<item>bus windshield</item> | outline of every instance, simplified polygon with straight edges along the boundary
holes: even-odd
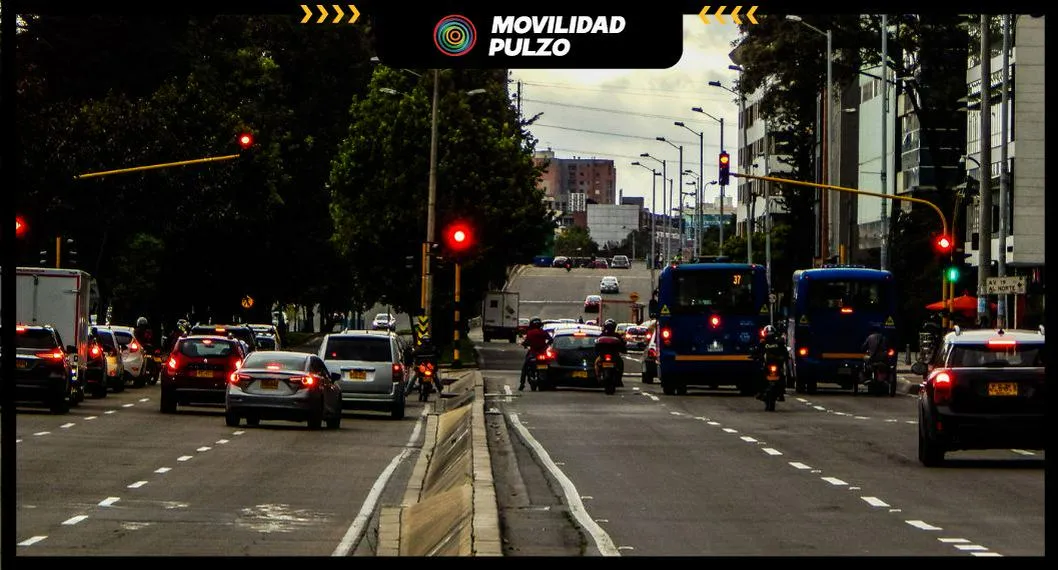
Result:
[[[753,273],[749,270],[733,270],[731,271],[690,271],[677,273],[672,280],[672,301],[668,307],[672,315],[687,314],[703,314],[713,312],[723,312],[731,314],[757,314],[757,307],[753,297]]]
[[[822,310],[848,308],[869,311],[885,312],[889,310],[888,303],[888,283],[880,281],[838,280],[814,280],[808,283],[807,294],[807,306],[809,310],[822,309]]]

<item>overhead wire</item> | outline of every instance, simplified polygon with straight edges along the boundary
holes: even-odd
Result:
[[[638,116],[654,118],[680,120],[687,122],[696,122],[715,123],[715,121],[707,117],[699,118],[693,115],[691,118],[633,111],[620,109],[612,109],[583,105],[527,98],[523,97],[522,102],[532,102],[547,105],[580,109],[624,115]]]

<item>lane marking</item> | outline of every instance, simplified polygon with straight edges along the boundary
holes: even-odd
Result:
[[[236,436],[244,434],[246,432],[243,430],[238,430],[232,433]]]
[[[814,405],[813,408],[820,411],[826,411],[826,408],[822,406]]]
[[[415,449],[415,444],[426,421],[428,408],[424,407],[405,446],[390,462],[373,484],[360,510],[333,552],[331,556],[346,556],[361,539],[366,529],[377,504],[388,481],[399,465],[409,457]]]
[[[693,419],[695,419],[703,421],[709,421],[709,418],[707,418],[702,416],[698,416]]]
[[[681,412],[677,411],[670,411],[670,414],[676,416],[681,416],[685,415]]]
[[[847,485],[846,481],[833,477],[821,477],[822,480],[836,486],[842,486]]]
[[[221,439],[214,442],[217,444],[223,445],[229,442],[229,440],[225,439]]]
[[[544,465],[560,484],[563,490],[570,512],[594,540],[601,555],[606,556],[620,556],[620,552],[607,532],[597,524],[587,512],[576,488],[572,482],[557,466],[543,447],[522,424],[517,413],[511,413],[508,417],[525,443],[530,447],[537,458]]]
[[[151,399],[147,398],[142,398],[137,401],[141,402],[147,402]]]
[[[105,507],[109,507],[120,500],[120,497],[108,497],[98,503],[98,506]]]
[[[18,443],[22,442],[22,439],[16,439],[15,442]]]
[[[738,430],[731,428],[722,428],[723,431],[727,433],[738,433]]]
[[[190,460],[193,456],[188,455],[184,455],[177,458],[177,461],[181,461],[182,462]]]
[[[1028,456],[1031,456],[1036,455],[1034,452],[1026,450],[1018,449],[1011,449],[1011,451],[1017,454]]]
[[[208,446],[203,446],[196,449],[197,452],[203,452],[211,450],[212,448]]]
[[[718,422],[714,421],[708,421],[707,424],[713,426],[717,426],[722,425]]]
[[[944,530],[940,527],[937,527],[925,522],[921,520],[906,520],[905,522],[910,525],[914,527],[918,528],[922,530]]]
[[[865,496],[860,498],[873,507],[890,507],[887,503],[876,497],[870,496]]]
[[[45,534],[44,536],[34,536],[22,541],[18,543],[18,546],[29,546],[37,543],[47,538]]]
[[[987,551],[989,552],[973,552],[969,553],[973,556],[982,557],[1002,557],[1003,555],[996,552]]]
[[[97,416],[89,416],[84,418],[86,421],[91,420],[97,419]]]
[[[869,417],[865,416],[853,416],[858,420],[866,420],[870,419]]]
[[[108,410],[103,413],[107,415],[116,413],[116,410]]]
[[[753,443],[758,441],[754,438],[750,436],[740,436],[740,439],[748,443]]]
[[[169,467],[160,467],[153,472],[157,473],[162,474],[166,473],[172,469]]]
[[[41,432],[37,432],[32,435],[36,436],[42,436],[50,434],[52,432],[47,431],[43,431]]]
[[[137,481],[127,486],[129,488],[139,488],[147,484],[149,482],[145,480],[140,480],[142,481]]]
[[[129,408],[134,406],[136,404],[132,403],[127,403],[122,405],[123,408]]]
[[[70,526],[72,525],[76,525],[89,517],[86,515],[77,515],[66,520],[60,524]]]
[[[61,430],[62,429],[67,429],[76,425],[75,423],[67,423],[59,426]]]
[[[939,542],[953,544],[957,543],[961,543],[965,544],[971,542],[967,539],[963,538],[938,538]]]
[[[981,545],[971,544],[956,544],[954,547],[962,551],[986,551],[989,549]]]
[[[812,469],[811,467],[803,463],[799,462],[791,462],[788,464],[795,468],[801,470],[807,470]]]
[[[783,454],[779,451],[773,448],[762,448],[763,451],[769,455],[775,456],[779,455]]]

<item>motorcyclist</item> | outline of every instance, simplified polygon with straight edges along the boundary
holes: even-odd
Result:
[[[440,394],[442,391],[443,385],[440,379],[438,367],[439,353],[436,346],[432,341],[432,337],[428,334],[423,334],[419,340],[419,346],[415,349],[414,356],[415,365],[417,370],[418,364],[422,362],[431,362],[434,366],[434,389]],[[416,380],[421,382],[421,379]]]
[[[888,340],[878,326],[873,326],[870,333],[862,345],[861,350],[865,353],[864,360],[864,366],[861,375],[865,382],[870,378],[870,370],[876,365],[883,365],[888,367],[889,363],[889,358],[888,354],[889,348]]]
[[[153,349],[154,340],[152,331],[149,325],[148,319],[142,316],[137,319],[134,329],[134,335],[135,337],[148,353]]]
[[[538,317],[534,317],[530,319],[527,331],[521,344],[528,349],[526,353],[522,368],[518,390],[523,391],[529,373],[531,364],[535,355],[547,349],[552,344],[553,340],[552,335],[543,329],[543,321]]]
[[[769,324],[764,327],[762,340],[756,347],[754,358],[761,361],[764,366],[773,363],[778,364],[785,373],[789,357],[789,353],[785,341],[774,326]],[[757,398],[763,400],[765,393],[769,386],[766,377],[762,375],[762,384]],[[779,393],[777,401],[785,401],[785,385]]]
[[[627,352],[627,345],[624,337],[616,332],[617,322],[613,319],[608,319],[603,323],[601,335],[596,338],[595,345],[596,358],[594,363],[594,367],[596,378],[600,378],[600,363],[605,354],[609,354],[614,358],[617,364],[617,386],[623,386],[624,362],[620,354]]]
[[[168,354],[172,352],[179,338],[186,336],[190,330],[190,323],[185,319],[179,319],[174,326],[174,328],[166,338],[163,353]]]

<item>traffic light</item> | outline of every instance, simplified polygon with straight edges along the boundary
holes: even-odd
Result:
[[[726,151],[720,153],[718,162],[719,164],[719,177],[718,181],[720,185],[725,186],[729,184],[730,164],[730,156]]]
[[[954,265],[946,268],[945,271],[945,276],[946,280],[950,283],[955,283],[959,281],[961,272],[959,267]]]
[[[463,255],[470,249],[473,244],[473,236],[471,227],[467,224],[463,222],[454,222],[447,226],[444,233],[444,238],[446,249],[455,257],[459,257]]]
[[[20,238],[24,236],[28,229],[25,220],[20,216],[16,216],[16,237]]]
[[[238,137],[238,141],[239,145],[242,150],[247,150],[251,148],[254,143],[254,139],[253,135],[249,132],[242,132]]]
[[[950,254],[952,252],[953,242],[952,237],[945,235],[936,236],[934,243],[935,248],[939,254],[946,255]]]

